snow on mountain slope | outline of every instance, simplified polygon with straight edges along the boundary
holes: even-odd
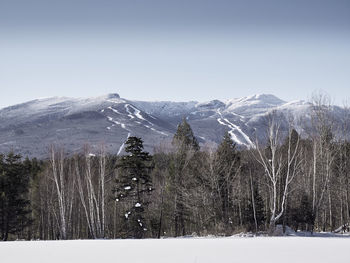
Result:
[[[247,117],[250,116],[263,113],[270,109],[280,106],[286,103],[273,95],[265,94],[258,94],[260,95],[255,95],[241,98],[228,100],[225,102],[226,106],[225,111],[228,112],[233,112],[239,115],[243,115]]]
[[[302,101],[285,102],[272,95],[263,94],[224,101],[216,100],[205,102],[176,102],[162,101],[152,102],[127,100],[116,94],[109,94],[104,96],[89,98],[72,98],[58,97],[35,100],[5,108],[0,110],[0,152],[15,150],[25,155],[41,157],[47,156],[49,144],[58,144],[64,147],[70,153],[81,150],[84,144],[91,144],[92,148],[98,148],[99,144],[104,144],[108,152],[122,154],[124,143],[129,136],[139,136],[144,140],[146,150],[151,151],[162,142],[166,143],[170,142],[178,124],[184,117],[189,122],[200,143],[219,144],[225,132],[228,132],[239,147],[253,147],[255,139],[263,139],[263,134],[266,129],[266,116],[273,111],[278,112],[285,124],[293,117],[294,122],[302,133],[302,126],[297,123],[310,118],[310,104]],[[334,111],[338,119],[342,118],[343,110],[338,107],[334,107]]]
[[[129,136],[134,135],[141,136],[145,141],[145,146],[150,150],[158,143],[164,139],[168,138],[174,131],[174,127],[155,117],[151,117],[146,113],[132,105],[125,100],[120,98],[118,94],[108,94],[110,95],[93,98],[83,98],[79,99],[65,98],[53,98],[36,100],[0,110],[0,121],[2,124],[0,128],[0,151],[5,152],[12,150],[17,151],[25,155],[44,157],[47,155],[49,144],[58,144],[62,146],[70,153],[81,150],[84,144],[91,144],[91,147],[97,149],[99,145],[104,144],[108,152],[121,153],[123,148],[122,145]]]
[[[195,109],[198,102],[193,101],[189,102],[182,102],[160,101],[130,101],[130,103],[143,110],[144,112],[148,113],[150,117],[156,116],[161,119],[165,120],[173,126],[176,127],[178,123],[182,120],[182,118],[186,116]]]
[[[247,146],[245,147],[251,148],[249,147],[254,147],[254,143],[250,140],[249,136],[242,131],[240,127],[236,125],[231,122],[226,118],[224,118],[219,110],[218,111],[219,116],[220,114],[220,118],[217,119],[220,124],[226,126],[227,126],[231,129],[228,131],[231,136],[232,140],[236,142],[237,144]],[[243,138],[243,140],[238,137],[235,133],[235,132],[239,133]]]

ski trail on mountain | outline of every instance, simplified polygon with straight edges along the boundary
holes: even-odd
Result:
[[[148,125],[144,125],[146,128],[151,129],[151,130],[163,135],[167,136],[169,135],[161,131],[156,130],[155,128],[151,127]]]
[[[117,110],[113,108],[111,106],[107,108],[113,111],[113,112],[118,114],[121,115],[121,113]]]
[[[140,125],[142,125],[148,129],[165,136],[170,136],[166,133],[158,130],[151,126],[155,126],[154,124],[146,119],[141,115],[141,111],[129,104],[125,104],[124,106],[128,117],[132,120],[134,119],[134,122]],[[108,130],[110,130],[117,125],[122,126],[120,127],[126,130],[126,131],[131,132],[129,129],[127,129],[125,124],[120,122],[116,120],[112,117],[110,116],[106,116],[109,122],[113,123],[112,124],[112,125],[105,128]],[[107,109],[117,114],[122,115],[124,115],[117,110],[112,107],[110,105]],[[135,120],[138,119],[142,121],[147,123],[148,124],[144,124],[139,121]],[[101,112],[105,112],[104,108]]]
[[[242,144],[247,146],[248,148],[253,147],[254,147],[254,145],[248,136],[242,131],[240,127],[236,125],[231,122],[226,118],[223,117],[221,112],[219,111],[221,110],[217,110],[217,112],[220,116],[222,118],[219,118],[216,120],[220,123],[219,124],[229,127],[231,130],[229,132],[230,135],[233,140],[239,144]],[[238,139],[237,135],[233,132],[236,131],[240,133],[243,137],[246,142],[245,143]]]
[[[125,106],[131,107],[134,111],[134,115],[138,118],[145,121],[150,122],[146,120],[141,114],[140,110],[139,110],[131,105],[129,104],[128,104]]]
[[[112,118],[113,117],[107,116],[108,121],[112,123],[113,123],[113,125],[106,128],[110,130],[112,126],[113,128],[115,125],[116,124],[121,126],[121,127],[129,132],[131,131],[125,127],[127,126],[123,123],[117,121]]]
[[[233,140],[237,143],[239,144],[243,144],[246,145],[245,143],[241,142],[238,138],[234,133],[234,128],[233,128],[229,125],[223,122],[221,118],[218,118],[217,121],[222,125],[227,126],[232,129],[229,131],[228,132]]]
[[[141,111],[136,108],[133,106],[129,104],[126,104],[125,107],[129,117],[131,118],[129,119],[134,119],[136,116],[136,118],[148,123],[149,124],[143,124],[144,126],[149,129],[160,134],[165,135],[163,136],[167,136],[169,135],[164,132],[160,131],[150,126],[154,126],[154,124],[146,119],[141,115]],[[129,108],[133,109],[134,113],[131,113],[131,112]],[[136,123],[141,124],[143,123],[138,122],[140,121],[136,121]],[[133,114],[135,115],[132,115]]]
[[[127,112],[130,119],[134,119],[135,118],[130,111],[128,107],[130,105],[128,104],[124,105],[124,106]]]
[[[250,139],[240,128],[240,127],[230,122],[228,119],[224,118],[224,120],[241,134],[248,143],[250,147],[253,147],[254,145],[252,141]]]
[[[130,131],[127,136],[127,138],[120,147],[117,154],[119,156],[122,151],[123,150],[125,146],[125,142],[127,141],[131,134]]]

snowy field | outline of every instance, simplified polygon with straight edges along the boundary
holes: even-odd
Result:
[[[86,263],[107,262],[113,262],[162,263],[184,263],[257,262],[281,263],[292,262],[315,262],[319,263],[328,262],[350,262],[350,237],[343,237],[251,237],[231,237],[229,238],[187,238],[152,240],[89,240],[67,241],[30,241],[0,242],[0,254],[1,262],[50,263],[56,263],[82,262]]]

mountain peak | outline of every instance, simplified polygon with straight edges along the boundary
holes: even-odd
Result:
[[[109,93],[111,94],[107,94],[106,98],[107,96],[107,99],[119,99],[120,97],[118,93]]]
[[[270,104],[275,104],[277,105],[287,103],[274,95],[270,94],[256,94],[244,98],[244,101],[258,101],[256,100]]]

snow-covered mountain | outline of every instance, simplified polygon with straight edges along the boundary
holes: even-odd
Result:
[[[126,100],[117,94],[110,94],[105,96],[90,98],[73,98],[57,97],[35,100],[5,108],[0,110],[0,152],[16,151],[28,156],[45,157],[51,144],[56,144],[61,146],[69,153],[80,151],[85,144],[89,144],[92,151],[97,151],[99,146],[103,144],[108,152],[122,154],[125,140],[130,136],[138,136],[143,138],[147,150],[152,152],[156,146],[169,144],[178,124],[183,118],[187,119],[201,144],[209,143],[213,145],[220,142],[224,134],[227,130],[235,142],[242,147],[250,147],[257,137],[261,138],[265,128],[265,117],[272,111],[277,111],[287,120],[288,116],[294,116],[294,122],[309,115],[310,104],[302,101],[286,102],[272,95],[263,94],[223,101],[216,100],[200,103],[195,101],[185,102],[178,102],[160,101],[154,102]],[[341,112],[341,107],[336,109]]]

